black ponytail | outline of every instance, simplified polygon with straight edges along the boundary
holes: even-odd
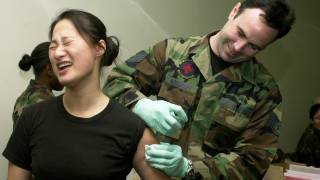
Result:
[[[108,38],[107,36],[107,47],[105,55],[103,59],[102,58],[101,66],[110,66],[116,58],[118,56],[119,50],[119,41],[117,37],[113,36],[109,36]]]
[[[46,65],[50,63],[48,52],[49,48],[50,42],[43,42],[36,46],[32,52],[31,55],[25,54],[23,56],[19,62],[19,68],[24,71],[28,71],[31,67],[32,65],[34,72],[34,74],[37,75],[44,69]]]

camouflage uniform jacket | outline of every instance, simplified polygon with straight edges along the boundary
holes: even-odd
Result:
[[[282,99],[277,85],[274,79],[260,63],[254,59],[233,65],[215,74],[211,65],[208,35],[201,37],[179,38],[168,39],[160,42],[148,49],[140,52],[112,70],[103,89],[104,93],[130,108],[139,99],[153,95],[160,99],[181,105],[188,114],[189,120],[187,125],[183,129],[178,140],[167,138],[170,143],[178,144],[182,147],[184,155],[192,160],[196,171],[201,173],[204,179],[262,179],[271,161],[276,153],[281,115],[280,107]]]
[[[305,130],[299,141],[295,154],[291,157],[293,161],[308,164],[306,165],[311,166],[320,167],[320,130],[316,129],[313,125],[314,124],[310,124]]]
[[[27,106],[53,97],[54,95],[50,89],[46,87],[39,84],[37,84],[35,80],[30,80],[30,82],[28,86],[24,92],[19,96],[15,103],[13,112],[12,117],[14,125],[16,124],[22,112],[23,108]]]

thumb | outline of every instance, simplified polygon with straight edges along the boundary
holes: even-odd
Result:
[[[186,123],[188,120],[187,116],[185,112],[181,106],[175,104],[171,104],[170,107],[171,115],[175,117],[180,123]]]

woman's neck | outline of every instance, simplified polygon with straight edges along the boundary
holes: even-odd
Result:
[[[71,88],[67,88],[63,97],[63,103],[66,110],[71,114],[78,117],[88,118],[93,116],[97,114],[102,111],[106,107],[109,102],[109,98],[105,95],[103,93],[100,88],[99,83],[95,82],[88,82],[90,83],[86,83],[82,86],[73,87]]]

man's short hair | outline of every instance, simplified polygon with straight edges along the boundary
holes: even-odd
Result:
[[[262,16],[266,19],[266,24],[270,27],[278,30],[278,35],[277,33],[276,39],[278,39],[282,37],[287,34],[290,30],[295,20],[295,15],[294,11],[286,1],[287,0],[244,0],[241,4],[239,11],[237,15],[237,16],[241,14],[245,9],[250,8],[258,8],[264,11],[265,14]]]

